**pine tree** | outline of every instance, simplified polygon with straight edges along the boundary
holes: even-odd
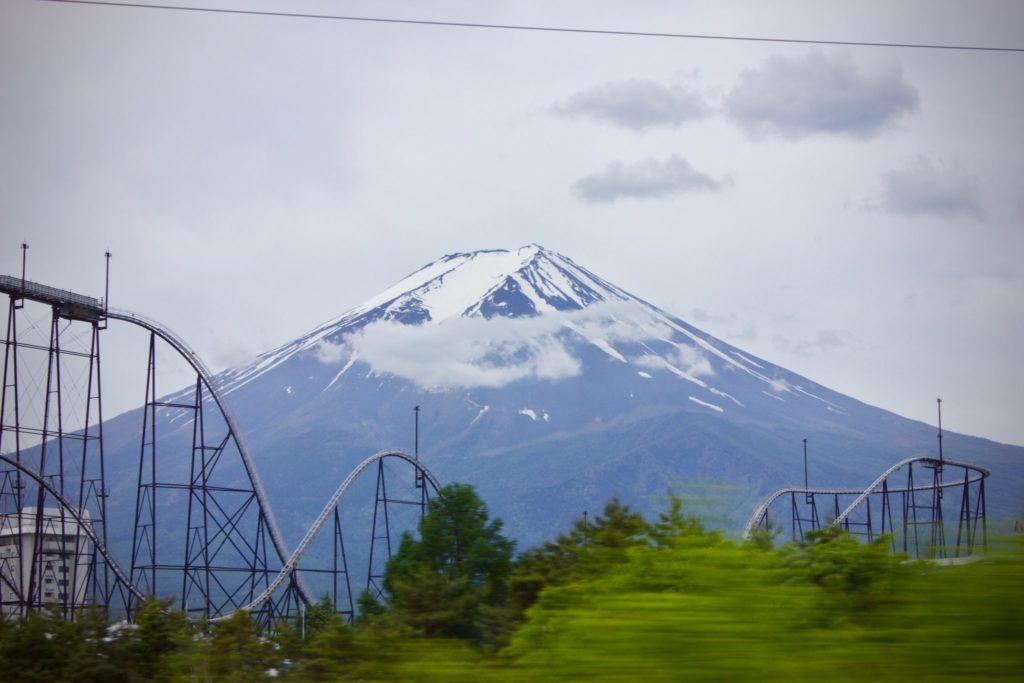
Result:
[[[501,613],[506,603],[508,578],[514,544],[501,534],[501,521],[490,519],[485,505],[470,485],[452,484],[441,489],[437,497],[429,501],[427,513],[420,519],[418,540],[408,533],[404,535],[398,550],[388,563],[383,584],[389,595],[388,605],[401,614],[402,620],[424,635],[461,638],[479,643],[492,642],[505,627],[506,620]]]

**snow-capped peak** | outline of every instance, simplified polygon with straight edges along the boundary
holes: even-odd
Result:
[[[561,255],[533,243],[515,250],[487,250],[447,255],[409,275],[373,299],[297,339],[218,376],[223,391],[228,394],[295,358],[306,358],[330,368],[330,378],[323,380],[324,391],[350,380],[355,363],[370,369],[366,377],[392,375],[429,389],[502,386],[521,379],[561,380],[585,373],[584,348],[602,351],[604,362],[588,366],[599,373],[613,366],[632,378],[681,381],[695,394],[690,401],[712,411],[746,407],[752,400],[775,403],[799,395],[838,410],[829,400],[803,387],[819,390],[790,372],[764,364],[618,288]]]
[[[297,354],[313,349],[372,323],[389,322],[411,325],[435,324],[458,318],[522,318],[555,311],[577,311],[595,303],[633,301],[633,297],[574,263],[570,259],[535,243],[514,250],[494,249],[446,255],[412,273],[362,305],[324,323],[304,336],[265,353],[240,366],[224,371],[219,377],[224,393],[229,393],[280,365]]]
[[[628,295],[580,267],[567,258],[534,243],[514,250],[487,250],[447,255],[413,273],[345,316],[346,320],[369,313],[375,318],[413,324],[442,321],[455,317],[520,317],[558,310],[579,310],[594,302],[629,299]]]

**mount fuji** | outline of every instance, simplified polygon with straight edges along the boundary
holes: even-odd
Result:
[[[866,486],[887,466],[907,456],[931,453],[936,449],[936,428],[859,402],[722,341],[611,284],[566,257],[533,244],[519,249],[450,254],[419,269],[366,303],[273,350],[219,374],[216,379],[237,416],[287,538],[296,539],[337,485],[361,459],[387,446],[413,451],[413,406],[420,406],[420,457],[441,480],[472,482],[522,548],[550,537],[587,510],[597,510],[613,494],[645,513],[662,509],[668,493],[684,496],[690,509],[727,528],[740,527],[760,497],[782,486],[802,483],[803,437],[810,442],[812,486]],[[1024,449],[949,432],[943,442],[948,455],[993,469],[988,499],[990,517],[1019,515],[1024,507]]]

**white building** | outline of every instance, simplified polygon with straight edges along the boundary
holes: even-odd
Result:
[[[24,507],[20,514],[0,514],[0,612],[5,615],[19,615],[24,613],[26,607],[41,608],[50,605],[59,606],[68,617],[74,609],[86,605],[89,597],[88,587],[94,549],[86,532],[70,514],[61,515],[61,508],[44,508],[42,518],[37,519],[37,507]],[[90,524],[88,510],[81,513],[84,524]],[[37,537],[42,546],[37,557]],[[35,559],[35,572],[31,571]]]

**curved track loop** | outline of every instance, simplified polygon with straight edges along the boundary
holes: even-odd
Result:
[[[72,503],[63,496],[60,492],[47,482],[37,473],[5,455],[0,454],[0,460],[13,467],[22,474],[28,477],[41,487],[60,504],[67,514],[73,518],[80,529],[84,531],[93,544],[95,549],[100,553],[119,582],[139,600],[144,600],[145,596],[134,586],[109,552],[95,532],[90,523],[81,516]]]
[[[236,419],[215,384],[211,373],[196,352],[179,336],[163,325],[142,315],[121,309],[110,309],[107,313],[108,318],[124,321],[141,327],[155,334],[173,347],[190,365],[199,374],[222,414],[227,425],[233,436],[246,472],[252,485],[258,504],[266,522],[266,526],[276,553],[282,564],[286,564],[291,554],[284,540],[271,508],[261,481],[258,475]],[[298,588],[303,598],[309,603],[315,602],[312,593],[303,582],[299,580]]]
[[[832,522],[832,526],[839,526],[844,523],[851,513],[871,494],[880,491],[883,483],[894,473],[906,465],[919,462],[929,466],[938,467],[959,467],[976,473],[976,478],[968,479],[968,483],[973,483],[988,477],[992,473],[988,470],[978,466],[953,460],[945,459],[941,461],[930,457],[914,457],[902,461],[893,466],[881,475],[865,490]],[[942,482],[938,488],[949,488],[963,486],[965,482],[961,481]],[[918,490],[936,488],[930,485],[915,486],[913,490]],[[899,493],[901,489],[891,489],[895,493]]]
[[[283,568],[263,592],[249,604],[238,609],[253,611],[259,607],[293,575],[302,556],[329,517],[331,513],[357,477],[373,464],[385,458],[398,458],[406,461],[423,472],[425,478],[437,491],[440,487],[439,482],[435,476],[416,459],[398,450],[385,450],[374,454],[359,464],[345,479],[332,496],[293,553],[284,564]],[[227,614],[210,620],[218,621],[231,617]]]
[[[857,495],[854,501],[832,522],[830,526],[841,526],[850,514],[872,494],[880,492],[883,483],[898,470],[910,464],[917,463],[934,466],[953,466],[976,472],[975,478],[970,479],[968,483],[974,483],[989,476],[991,472],[984,468],[971,464],[948,459],[940,460],[927,456],[915,456],[898,462],[883,473],[866,489],[837,488],[831,489],[816,489],[796,487],[790,487],[778,490],[766,498],[754,511],[748,521],[742,536],[743,540],[750,540],[754,530],[762,523],[770,506],[780,497],[791,494],[840,495]],[[889,493],[898,493],[929,490],[936,487],[930,484],[924,484],[911,488],[890,488]],[[951,488],[963,486],[964,481],[950,481],[941,483],[940,488]]]

